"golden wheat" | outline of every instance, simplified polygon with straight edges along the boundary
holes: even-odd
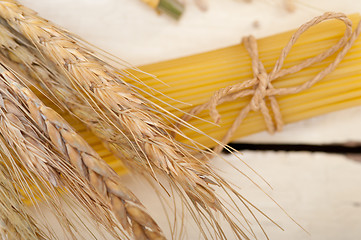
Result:
[[[117,225],[114,221],[112,216],[109,212],[108,207],[98,195],[89,187],[87,182],[83,179],[69,163],[73,163],[75,158],[67,159],[68,156],[62,156],[55,148],[59,146],[59,142],[55,143],[56,133],[52,132],[47,135],[44,129],[55,128],[54,124],[59,124],[56,126],[67,126],[65,122],[60,118],[50,109],[40,104],[42,103],[31,98],[34,96],[27,88],[21,86],[14,76],[2,66],[0,88],[1,97],[0,120],[0,129],[1,135],[5,143],[12,149],[8,151],[7,157],[12,158],[14,154],[20,162],[31,172],[35,174],[38,178],[43,178],[52,184],[47,186],[48,190],[55,198],[57,190],[50,186],[59,187],[65,187],[90,214],[97,222],[101,223],[115,236],[119,235],[114,229]],[[72,147],[78,143],[78,148],[81,148],[80,141],[85,141],[68,133],[68,141],[73,140],[71,145],[66,145],[70,151],[76,152]],[[94,159],[89,156],[85,156],[87,162],[92,165],[93,170],[100,171],[102,169],[94,163]],[[118,194],[122,193],[112,181],[108,180],[111,184],[115,185],[112,189]],[[93,179],[97,179],[97,174],[91,171],[88,175],[94,175]],[[42,111],[37,111],[40,106]],[[78,155],[71,155],[76,158]]]
[[[144,155],[137,157],[147,165],[147,160],[151,161],[157,167],[175,178],[180,175],[190,172],[182,165],[187,165],[187,159],[183,156],[188,151],[177,150],[180,148],[167,133],[170,128],[162,123],[159,117],[154,114],[149,102],[131,89],[114,70],[114,69],[92,56],[92,53],[78,46],[71,40],[61,33],[54,35],[57,30],[54,26],[53,33],[43,30],[47,28],[40,27],[36,24],[30,24],[26,27],[35,28],[23,35],[30,36],[31,42],[35,39],[42,39],[35,42],[46,53],[53,52],[49,55],[56,62],[60,62],[65,74],[70,75],[72,81],[80,81],[79,85],[76,85],[78,94],[78,90],[83,90],[90,94],[100,102],[95,108],[107,109],[112,113],[111,117],[116,120],[115,128],[120,128],[118,132],[103,133],[102,139],[119,149],[123,149],[125,143]],[[10,7],[6,4],[11,3],[1,1],[1,7],[11,14],[13,10],[20,11],[25,10],[16,5]],[[134,166],[134,160],[127,158],[129,164]],[[195,173],[188,173],[191,178]],[[44,21],[42,24],[50,24]],[[10,16],[9,19],[15,19]],[[123,153],[119,156],[123,157]],[[197,189],[195,184],[194,188]]]
[[[82,176],[88,179],[91,184],[105,197],[106,202],[109,202],[112,209],[115,215],[126,231],[132,233],[132,228],[136,239],[141,239],[146,235],[151,239],[162,239],[163,235],[154,220],[146,213],[144,208],[136,197],[125,187],[121,183],[119,178],[116,174],[100,157],[72,128],[69,124],[64,121],[55,111],[47,107],[28,89],[15,84],[16,80],[12,79],[13,81],[12,88],[23,101],[30,114],[44,133],[73,166],[75,166]],[[44,83],[55,90],[63,92],[70,101],[75,96],[68,96],[73,92],[64,87],[64,91],[60,91],[59,86],[54,86],[54,80],[52,80],[55,73],[51,73],[40,61],[33,57],[28,49],[17,44],[10,32],[5,27],[0,26],[2,46],[7,46],[0,51],[9,50],[5,53],[13,62],[25,64],[23,70],[27,66],[33,66],[32,69],[33,76],[40,80],[43,77],[49,80]],[[81,110],[81,104],[76,104],[76,111],[82,113],[82,118],[95,124],[96,120],[91,118],[92,111]],[[73,100],[68,106],[75,106]],[[141,227],[134,227],[136,224]]]
[[[150,239],[156,239],[150,237],[155,236],[157,240],[163,238],[161,231],[155,222],[146,212],[144,208],[139,201],[126,187],[122,185],[118,176],[99,156],[72,128],[61,116],[52,109],[47,107],[28,89],[19,85],[14,81],[11,87],[22,99],[32,117],[43,132],[52,142],[56,147],[77,170],[83,177],[87,178],[93,187],[105,198],[105,202],[109,202],[114,214],[121,223],[125,230],[132,233],[131,229],[134,229],[134,223],[140,225],[140,230],[133,231],[136,239],[142,239],[146,237]]]
[[[70,110],[75,116],[84,122],[86,122],[88,127],[94,132],[103,133],[105,139],[108,136],[102,132],[107,132],[107,129],[111,129],[113,126],[108,124],[92,109],[86,104],[84,102],[77,91],[71,87],[71,85],[64,75],[59,74],[57,69],[50,62],[43,59],[41,54],[39,54],[33,46],[26,42],[26,39],[22,38],[6,27],[0,24],[0,51],[2,54],[2,61],[8,65],[18,73],[24,75],[24,80],[29,80],[26,85],[30,86],[41,98],[53,107],[57,109],[57,105]],[[47,91],[45,93],[41,93],[41,87]],[[63,111],[58,109],[63,114],[67,114]],[[69,120],[75,120],[71,116]],[[81,131],[86,127],[80,127]],[[50,101],[48,97],[53,97]],[[111,131],[116,132],[116,128]]]
[[[127,160],[128,166],[134,169],[142,169],[143,165],[141,164],[142,160],[137,152],[140,150],[134,151],[133,146],[126,144],[124,146],[124,139],[117,134],[118,130],[116,127],[106,121],[98,114],[94,112],[93,108],[85,103],[83,99],[78,96],[78,92],[73,88],[70,85],[66,78],[58,73],[55,68],[48,63],[46,64],[31,46],[27,45],[21,45],[20,42],[24,43],[24,38],[19,41],[19,36],[15,35],[5,27],[0,25],[0,41],[2,48],[0,48],[1,53],[8,59],[2,59],[4,60],[12,62],[16,64],[20,64],[20,68],[16,69],[20,71],[30,80],[30,84],[39,84],[56,96],[56,99],[80,119],[87,124],[88,127],[105,141],[107,142],[109,148],[115,151],[123,160]],[[187,182],[187,178],[185,175],[183,182]],[[64,147],[59,148],[64,150]],[[195,169],[196,165],[192,167]]]
[[[75,115],[88,125],[108,146],[112,151],[125,161],[128,166],[142,173],[146,171],[156,177],[155,172],[159,170],[168,175],[171,181],[181,186],[197,210],[204,211],[208,214],[205,218],[215,229],[218,238],[226,238],[212,210],[219,211],[228,222],[238,238],[248,238],[247,234],[229,217],[229,212],[215,193],[212,185],[236,195],[244,205],[248,205],[247,209],[251,212],[249,205],[236,191],[203,161],[196,158],[192,147],[185,146],[175,141],[169,132],[179,132],[163,122],[158,114],[167,119],[175,120],[173,116],[169,114],[139,94],[137,90],[123,80],[128,76],[100,59],[74,36],[68,32],[59,28],[39,17],[32,11],[18,4],[14,1],[0,1],[0,14],[10,26],[25,37],[38,49],[59,68],[63,77],[53,79],[49,82],[43,84],[49,90]],[[86,113],[79,113],[77,106],[82,106]],[[21,60],[26,67],[29,63],[22,56]],[[245,220],[247,226],[251,228],[247,220]],[[41,75],[36,71],[34,75]],[[204,217],[204,212],[199,214]],[[90,121],[95,117],[96,121]],[[65,85],[69,89],[64,89]],[[199,210],[200,205],[203,210]]]

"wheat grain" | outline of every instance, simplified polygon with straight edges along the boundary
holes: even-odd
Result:
[[[284,4],[285,8],[288,12],[294,12],[296,9],[296,5],[294,0],[284,0]]]

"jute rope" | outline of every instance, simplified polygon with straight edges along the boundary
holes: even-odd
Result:
[[[311,87],[335,69],[352,46],[359,35],[361,30],[360,22],[354,32],[352,32],[352,21],[345,15],[341,13],[331,13],[327,12],[302,25],[292,36],[288,43],[284,48],[272,71],[267,73],[263,64],[259,58],[257,43],[253,36],[245,37],[242,41],[252,60],[252,69],[254,78],[234,85],[223,88],[215,92],[208,102],[195,107],[187,114],[182,117],[183,120],[188,121],[194,116],[207,109],[209,110],[209,114],[217,124],[220,120],[221,116],[217,110],[217,105],[227,102],[234,101],[239,98],[248,96],[252,96],[251,101],[240,112],[218,146],[213,150],[218,153],[222,150],[225,144],[229,143],[232,136],[241,124],[250,111],[260,111],[264,118],[268,131],[271,133],[282,130],[284,124],[282,118],[280,108],[277,101],[276,96],[292,94],[298,93]],[[292,47],[303,33],[313,26],[330,19],[337,19],[343,22],[346,26],[345,34],[338,42],[327,50],[313,57],[308,58],[299,64],[288,68],[282,69],[284,62]],[[336,53],[338,52],[334,61],[310,80],[300,85],[286,88],[274,88],[271,82],[286,75],[295,73],[304,69],[327,58]],[[269,99],[270,110],[266,103]]]

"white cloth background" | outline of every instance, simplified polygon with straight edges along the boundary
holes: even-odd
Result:
[[[135,65],[150,63],[201,52],[238,43],[242,36],[251,34],[261,37],[296,28],[309,19],[326,11],[340,11],[348,14],[361,11],[361,1],[349,0],[338,1],[334,0],[300,0],[296,2],[297,10],[293,13],[287,13],[279,0],[253,0],[252,4],[234,0],[208,0],[210,9],[206,12],[200,12],[190,0],[185,13],[180,21],[176,22],[165,16],[159,16],[138,0],[21,0],[22,3],[38,11],[40,15],[55,22],[101,48]],[[272,184],[274,190],[267,190],[286,210],[294,218],[312,234],[309,236],[293,223],[268,199],[258,194],[253,185],[233,179],[256,204],[284,227],[285,231],[281,231],[263,221],[271,239],[311,239],[346,240],[361,239],[361,163],[357,163],[338,155],[302,153],[244,152],[241,157]],[[266,133],[256,134],[241,140],[256,142],[278,142],[315,143],[355,141],[361,141],[361,107],[322,116],[286,126],[283,132],[270,136]],[[145,201],[146,206],[162,225],[167,227],[166,220],[160,215],[154,202],[156,198],[149,195],[152,191],[142,188],[142,184],[129,179],[125,179]],[[214,164],[231,175],[231,171],[219,160]],[[198,239],[200,234],[193,230],[185,239]],[[259,25],[258,29],[252,25],[256,21]]]

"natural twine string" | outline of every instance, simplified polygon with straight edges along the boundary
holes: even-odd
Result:
[[[196,106],[187,114],[181,118],[185,121],[189,121],[193,116],[197,115],[204,110],[208,109],[210,115],[215,122],[219,123],[221,117],[217,109],[217,105],[227,102],[234,101],[239,98],[247,96],[252,96],[251,100],[247,106],[242,109],[225,135],[222,139],[220,144],[214,148],[214,152],[219,153],[230,140],[233,135],[250,111],[260,111],[264,118],[268,131],[271,133],[282,130],[284,124],[282,118],[280,108],[277,101],[276,96],[292,94],[298,93],[311,87],[335,69],[355,42],[361,31],[361,26],[360,22],[352,34],[352,21],[345,15],[341,13],[333,13],[327,12],[302,25],[292,36],[288,43],[284,48],[272,71],[268,74],[260,59],[256,39],[252,36],[243,38],[242,41],[252,60],[252,69],[254,78],[216,91],[209,101],[201,105]],[[303,33],[313,26],[330,19],[337,19],[342,21],[346,26],[345,34],[336,44],[318,55],[309,58],[297,65],[288,68],[282,69],[284,62],[292,47]],[[334,61],[310,80],[298,86],[276,89],[272,84],[273,81],[286,75],[295,73],[304,69],[329,57],[337,52],[339,51]],[[266,103],[268,98],[270,105],[270,110]]]

